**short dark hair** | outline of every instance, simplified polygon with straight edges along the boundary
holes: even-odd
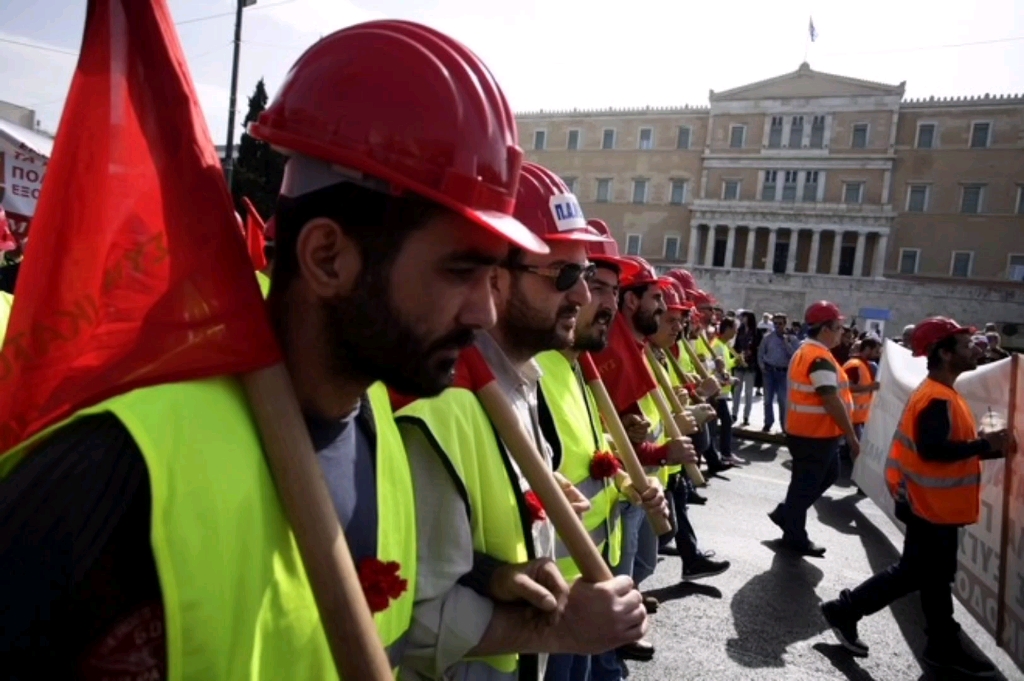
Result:
[[[628,293],[632,293],[639,298],[642,298],[645,294],[650,284],[639,284],[641,285],[632,286],[628,288],[621,288],[619,294],[619,309],[621,310],[624,304],[625,296]]]
[[[877,338],[870,336],[864,338],[859,341],[861,345],[861,351],[869,350],[874,349],[881,347],[881,342]]]
[[[446,209],[428,200],[414,195],[396,196],[383,193],[348,182],[342,182],[294,197],[279,196],[275,214],[276,228],[275,255],[272,273],[272,291],[285,290],[298,274],[297,242],[302,228],[309,222],[317,218],[328,218],[339,224],[348,236],[356,242],[361,254],[363,272],[386,272],[408,237]]]
[[[958,334],[954,334],[933,345],[927,355],[927,369],[930,371],[941,369],[944,363],[943,359],[939,353],[943,351],[952,352],[956,349]]]
[[[816,325],[811,325],[806,328],[806,336],[812,339],[817,339],[823,329],[825,328],[826,324],[820,324]]]
[[[592,261],[596,268],[601,269],[606,269],[618,275],[622,274],[621,273],[621,268],[617,265],[609,261],[605,260],[595,260]]]
[[[735,328],[735,318],[725,317],[719,323],[718,333],[723,333],[728,330]]]

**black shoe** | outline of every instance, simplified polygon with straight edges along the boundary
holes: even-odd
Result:
[[[826,551],[826,547],[814,543],[810,541],[800,542],[784,539],[782,541],[783,547],[800,555],[819,558],[824,557]]]
[[[712,560],[704,554],[697,559],[684,564],[682,575],[682,581],[687,582],[717,575],[726,571],[731,565],[729,561],[718,561]]]
[[[772,427],[772,425],[766,425],[762,427],[761,432],[763,433],[767,433],[771,431]]]
[[[998,676],[998,671],[990,661],[981,654],[969,649],[960,640],[942,645],[928,643],[921,658],[924,662],[940,670],[951,671],[974,678],[990,678]]]
[[[749,427],[750,423],[749,420],[744,419],[741,424],[742,425],[740,426],[744,428]]]
[[[865,497],[867,496],[865,492],[858,486],[856,486],[856,490],[857,496]]]
[[[643,599],[643,604],[648,615],[649,614],[653,614],[657,612],[659,608],[660,603],[657,598],[650,596],[644,596]]]
[[[694,491],[690,491],[687,497],[687,503],[695,505],[705,505],[708,501],[707,497],[705,497]]]
[[[615,651],[621,660],[631,660],[645,662],[652,660],[654,656],[655,650],[654,646],[648,640],[642,639],[638,641],[618,648]]]
[[[783,507],[779,505],[771,512],[767,514],[771,521],[780,529],[784,530],[784,526],[783,515],[782,511]]]
[[[857,625],[858,618],[850,614],[843,600],[848,597],[848,590],[844,590],[839,599],[826,602],[821,604],[821,612],[838,640],[852,655],[859,657],[868,657],[868,647],[858,638]]]

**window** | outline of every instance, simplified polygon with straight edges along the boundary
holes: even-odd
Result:
[[[738,200],[740,191],[740,180],[725,180],[723,187],[723,198],[726,200]]]
[[[611,201],[611,179],[598,179],[597,184],[596,201],[600,203],[605,203]]]
[[[918,270],[918,265],[920,249],[912,248],[901,248],[900,253],[899,274],[916,274]]]
[[[635,234],[628,234],[626,242],[626,255],[640,255],[641,247],[641,235]]]
[[[819,149],[823,148],[825,125],[825,115],[818,115],[813,118],[812,123],[810,143],[810,147]]]
[[[868,126],[865,122],[861,124],[856,124],[853,126],[852,143],[852,148],[867,148]]]
[[[633,196],[632,200],[634,204],[642,204],[646,203],[647,197],[647,192],[648,180],[644,179],[636,179],[633,183]]]
[[[976,214],[982,212],[983,185],[964,185],[962,189],[961,208],[960,212],[966,214]]]
[[[534,150],[542,150],[545,148],[546,138],[546,131],[540,130],[535,131],[534,142]]]
[[[806,202],[817,202],[818,189],[819,171],[806,171],[803,192],[803,196],[802,200]]]
[[[667,260],[674,261],[679,259],[679,237],[675,236],[666,236],[665,239],[664,258]]]
[[[796,116],[792,117],[789,140],[789,148],[801,148],[802,143],[804,120],[804,116]]]
[[[850,182],[848,183],[844,183],[844,189],[843,202],[849,204],[858,204],[862,202],[862,198],[863,182]]]
[[[602,145],[602,149],[607,150],[614,149],[615,143],[615,129],[603,129]]]
[[[799,175],[799,171],[785,171],[782,198],[783,201],[795,201],[797,192],[797,180]]]
[[[577,194],[577,189],[578,179],[575,177],[563,177],[562,179],[565,183],[569,189],[570,193]]]
[[[772,117],[770,126],[768,148],[780,148],[781,146],[783,131],[783,117],[779,116]]]
[[[950,275],[956,277],[970,277],[973,259],[974,251],[953,251],[951,259],[950,271]]]
[[[730,129],[730,148],[743,148],[745,141],[746,125],[733,125]]]
[[[677,149],[690,149],[691,132],[691,128],[687,126],[680,126],[678,130],[677,139]]]
[[[907,201],[907,212],[925,212],[927,209],[928,189],[928,185],[910,185],[908,190]]]
[[[916,147],[920,149],[932,149],[934,145],[935,125],[934,123],[922,123],[918,125],[917,134],[917,140]]]
[[[990,124],[986,122],[975,122],[972,126],[972,130],[970,144],[971,148],[985,148],[989,146],[990,138]]]
[[[1016,213],[1019,214],[1024,214],[1024,185],[1018,185],[1017,190]]]
[[[1024,282],[1024,254],[1008,254],[1008,266],[1007,275],[1010,280]]]
[[[777,171],[773,170],[765,171],[764,181],[762,189],[762,199],[766,201],[774,201],[776,196]]]
[[[567,150],[579,150],[580,130],[573,129],[568,131]]]
[[[682,205],[685,201],[687,184],[685,180],[672,180],[671,184],[670,203],[674,205]]]
[[[653,129],[649,128],[641,128],[639,134],[639,149],[644,150],[649,150],[653,148]]]

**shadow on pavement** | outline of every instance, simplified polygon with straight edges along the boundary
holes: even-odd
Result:
[[[826,630],[827,625],[819,614],[820,599],[814,591],[824,575],[820,569],[800,557],[778,548],[776,542],[767,541],[761,543],[775,551],[770,569],[752,578],[737,591],[730,603],[732,619],[737,635],[725,643],[729,658],[746,667],[784,667],[783,656],[790,644],[812,638]]]
[[[836,644],[816,643],[811,647],[828,659],[836,669],[850,681],[878,681],[858,664],[853,656],[841,645]]]
[[[676,600],[695,595],[701,595],[717,599],[721,599],[723,596],[722,592],[716,587],[710,585],[692,582],[680,582],[680,583],[643,592],[643,595],[656,598],[659,602],[664,603],[669,601]]]
[[[743,458],[751,462],[768,463],[775,461],[779,453],[780,445],[762,443],[750,441],[739,440],[734,443],[734,453]]]

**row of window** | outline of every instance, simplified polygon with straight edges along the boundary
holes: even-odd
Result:
[[[825,115],[816,115],[810,118],[809,126],[805,126],[805,116],[800,115],[790,118],[788,132],[788,148],[823,148],[825,144]],[[991,122],[978,121],[971,123],[970,148],[986,148],[990,146],[992,127]],[[937,123],[923,122],[918,124],[915,147],[921,149],[937,148]],[[770,124],[767,148],[783,148],[785,116],[773,116]],[[850,148],[857,149],[867,148],[869,133],[869,123],[857,123],[852,126],[850,142]],[[747,129],[746,124],[735,124],[730,127],[730,148],[742,148],[746,147]],[[650,150],[654,148],[654,128],[644,127],[639,130],[637,149]],[[676,149],[689,149],[691,145],[691,126],[678,126],[677,131]],[[606,127],[602,132],[601,150],[611,150],[616,148],[616,129]],[[581,148],[581,129],[570,129],[567,133],[566,150],[577,150]],[[547,146],[547,130],[536,130],[534,134],[534,150],[545,150]]]
[[[985,212],[986,184],[963,184],[960,188],[961,192],[959,207],[959,212],[963,214],[977,214]],[[931,193],[931,184],[910,184],[907,191],[905,211],[910,212],[928,212]],[[1015,212],[1024,216],[1024,185],[1017,187],[1017,194],[1015,206]]]
[[[673,205],[681,205],[686,202],[688,181],[680,179],[672,179],[669,183],[669,203]],[[639,178],[633,180],[632,204],[644,204],[648,202],[649,192],[651,181],[647,179]],[[595,201],[599,203],[607,203],[612,201],[612,178],[599,178],[597,182]],[[578,194],[579,182],[577,177],[562,177],[563,180],[573,194]]]
[[[761,195],[762,201],[773,201],[780,200],[790,202],[800,201],[807,202],[821,202],[821,192],[825,188],[819,184],[820,171],[801,171],[793,170],[787,171],[769,170],[764,172]],[[843,182],[842,203],[857,204],[864,202],[864,181],[859,181]],[[737,179],[726,179],[722,181],[721,199],[726,200],[740,200],[742,181]],[[801,188],[800,181],[802,173],[804,181]],[[782,180],[781,188],[779,184],[780,171]]]
[[[966,278],[972,276],[975,251],[952,251],[950,260],[949,271],[949,276]],[[912,275],[917,274],[921,257],[921,248],[900,248],[898,270],[900,274]],[[1007,278],[1014,281],[1024,281],[1024,254],[1011,254],[1007,255]]]

